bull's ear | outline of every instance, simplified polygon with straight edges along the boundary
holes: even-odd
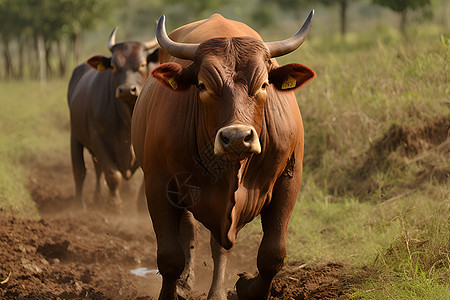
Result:
[[[109,68],[111,68],[111,59],[112,58],[103,56],[97,55],[99,56],[94,56],[90,58],[87,60],[87,64],[93,68],[99,71],[103,71]]]
[[[269,72],[269,82],[273,84],[278,90],[283,91],[288,91],[297,89],[311,80],[316,76],[315,72],[308,67],[296,63],[288,64],[274,69]]]
[[[159,47],[155,49],[152,53],[148,54],[147,59],[147,64],[153,63],[157,63],[159,60]]]
[[[180,65],[176,63],[165,63],[152,70],[151,75],[163,85],[172,90],[177,91],[184,91],[190,88],[191,85],[196,84],[196,78],[190,68],[185,68]]]

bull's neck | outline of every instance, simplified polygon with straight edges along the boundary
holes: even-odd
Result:
[[[132,112],[134,107],[134,103],[133,105],[128,102],[121,99],[118,99],[114,97],[114,102],[115,100],[117,110],[120,117],[120,118],[125,126],[130,127],[131,125],[131,120]]]

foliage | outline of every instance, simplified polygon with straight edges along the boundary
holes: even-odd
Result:
[[[373,3],[383,6],[387,7],[396,12],[400,13],[401,17],[400,22],[400,30],[405,38],[408,39],[407,32],[406,33],[407,14],[408,10],[414,10],[425,7],[431,4],[431,0],[377,0],[373,0]]]
[[[91,29],[96,22],[108,15],[111,6],[107,0],[0,0],[0,17],[2,20],[2,25],[0,28],[0,36],[2,36],[6,52],[10,40],[16,40],[22,48],[25,40],[31,40],[29,44],[33,44],[33,48],[38,49],[38,41],[41,36],[43,39],[47,57],[46,66],[50,67],[50,56],[51,44],[65,38],[73,42],[83,29]],[[13,76],[22,76],[23,70],[15,71],[12,60],[8,62],[8,68],[12,69]],[[27,53],[32,61],[33,54],[32,49],[28,49]],[[23,68],[22,53],[19,68]],[[61,63],[64,63],[64,58],[60,57]],[[73,49],[73,47],[68,47],[68,49]],[[44,64],[41,60],[40,64]]]
[[[354,298],[371,299],[445,299],[448,295],[448,289],[450,274],[450,254],[449,250],[450,244],[450,229],[447,222],[449,213],[448,190],[436,190],[437,186],[429,186],[427,192],[438,198],[434,199],[423,193],[402,199],[394,205],[401,210],[384,226],[390,226],[395,222],[399,227],[399,231],[390,241],[390,245],[378,253],[373,264],[374,274],[363,283],[361,288],[356,289]],[[431,206],[427,206],[434,202],[434,208],[430,210]],[[390,202],[389,206],[395,206]]]
[[[387,7],[397,12],[401,12],[407,9],[409,9],[414,10],[431,4],[431,0],[373,0],[374,3],[380,5]]]

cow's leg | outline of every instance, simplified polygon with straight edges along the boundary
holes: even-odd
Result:
[[[180,239],[185,255],[185,267],[180,279],[178,281],[178,294],[186,298],[187,298],[192,290],[195,278],[194,271],[195,252],[197,244],[196,239],[198,231],[198,223],[194,218],[191,212],[185,210],[182,215],[180,223]]]
[[[109,195],[113,206],[113,210],[119,213],[123,212],[122,211],[122,203],[119,191],[123,178],[121,173],[118,169],[114,161],[103,142],[101,136],[97,133],[93,131],[91,139],[93,143],[93,149],[95,149],[95,155],[98,159],[99,163],[104,174],[105,178],[109,191]]]
[[[109,194],[111,201],[112,199],[113,210],[119,213],[122,213],[122,200],[119,192],[123,179],[122,175],[120,171],[116,169],[114,165],[109,165],[111,166],[110,168],[106,168],[105,173],[105,178],[107,185],[109,189]]]
[[[177,299],[176,284],[185,267],[185,257],[182,245],[179,237],[180,221],[183,210],[177,208],[170,203],[166,195],[167,183],[161,176],[155,176],[145,178],[145,190],[147,198],[147,203],[157,240],[157,262],[159,271],[163,278],[161,292],[160,290],[159,300],[173,300]]]
[[[263,300],[268,299],[273,278],[279,271],[283,267],[286,254],[286,249],[285,240],[289,221],[296,202],[298,193],[300,186],[301,175],[292,177],[282,176],[277,182],[274,188],[270,205],[261,213],[261,219],[264,234],[259,248],[257,260],[257,265],[259,273],[255,278],[247,274],[243,274],[236,284],[237,292],[240,300]]]
[[[145,215],[147,212],[147,206],[145,192],[145,181],[143,180],[138,193],[136,200],[137,213],[140,215]]]
[[[214,266],[212,283],[208,295],[208,300],[223,300],[228,299],[224,288],[224,283],[226,267],[228,258],[232,250],[226,250],[221,246],[220,246],[211,233],[210,240],[210,244]]]
[[[95,156],[92,155],[92,158],[95,170],[96,176],[96,184],[94,194],[94,201],[98,202],[100,200],[101,196],[101,181],[102,169],[100,164],[98,160]]]
[[[80,204],[86,210],[86,205],[82,196],[83,185],[85,178],[86,174],[86,170],[83,152],[84,148],[82,144],[71,134],[71,156],[73,173],[75,184],[75,198],[77,205]]]

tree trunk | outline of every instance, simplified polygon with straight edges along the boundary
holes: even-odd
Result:
[[[29,68],[30,78],[35,79],[39,79],[39,70],[38,68],[36,51],[37,47],[37,40],[35,36],[36,35],[30,35],[28,38],[28,53],[27,51],[28,57],[28,62]]]
[[[44,43],[45,49],[45,58],[47,73],[47,78],[51,78],[53,74],[53,71],[51,63],[51,46],[52,44],[50,40],[48,40]]]
[[[23,79],[24,75],[24,47],[25,39],[19,36],[18,37],[18,47],[19,47],[18,51],[19,59],[19,63],[17,77],[19,79]]]
[[[405,39],[406,40],[408,40],[406,29],[407,17],[407,8],[406,8],[401,12],[400,25],[400,31],[402,35]]]
[[[449,29],[449,25],[448,16],[450,12],[449,11],[448,0],[443,0],[443,22],[444,30],[448,30]]]
[[[5,77],[8,78],[13,78],[15,73],[14,70],[13,63],[9,46],[9,40],[6,38],[3,39],[4,44],[4,48],[5,68]]]
[[[75,64],[73,65],[77,65],[80,63],[81,51],[81,42],[82,34],[81,30],[75,34],[74,39],[74,56]]]
[[[47,72],[45,56],[45,45],[43,37],[40,35],[38,35],[37,39],[37,43],[39,62],[39,70],[40,70],[39,74],[39,78],[41,83],[45,83],[47,80]]]
[[[59,60],[59,74],[62,78],[66,73],[66,67],[67,57],[66,53],[68,53],[64,51],[62,43],[60,39],[57,40],[57,45]]]
[[[347,8],[348,4],[347,0],[341,0],[340,3],[340,10],[341,32],[341,36],[343,40],[347,31]]]

